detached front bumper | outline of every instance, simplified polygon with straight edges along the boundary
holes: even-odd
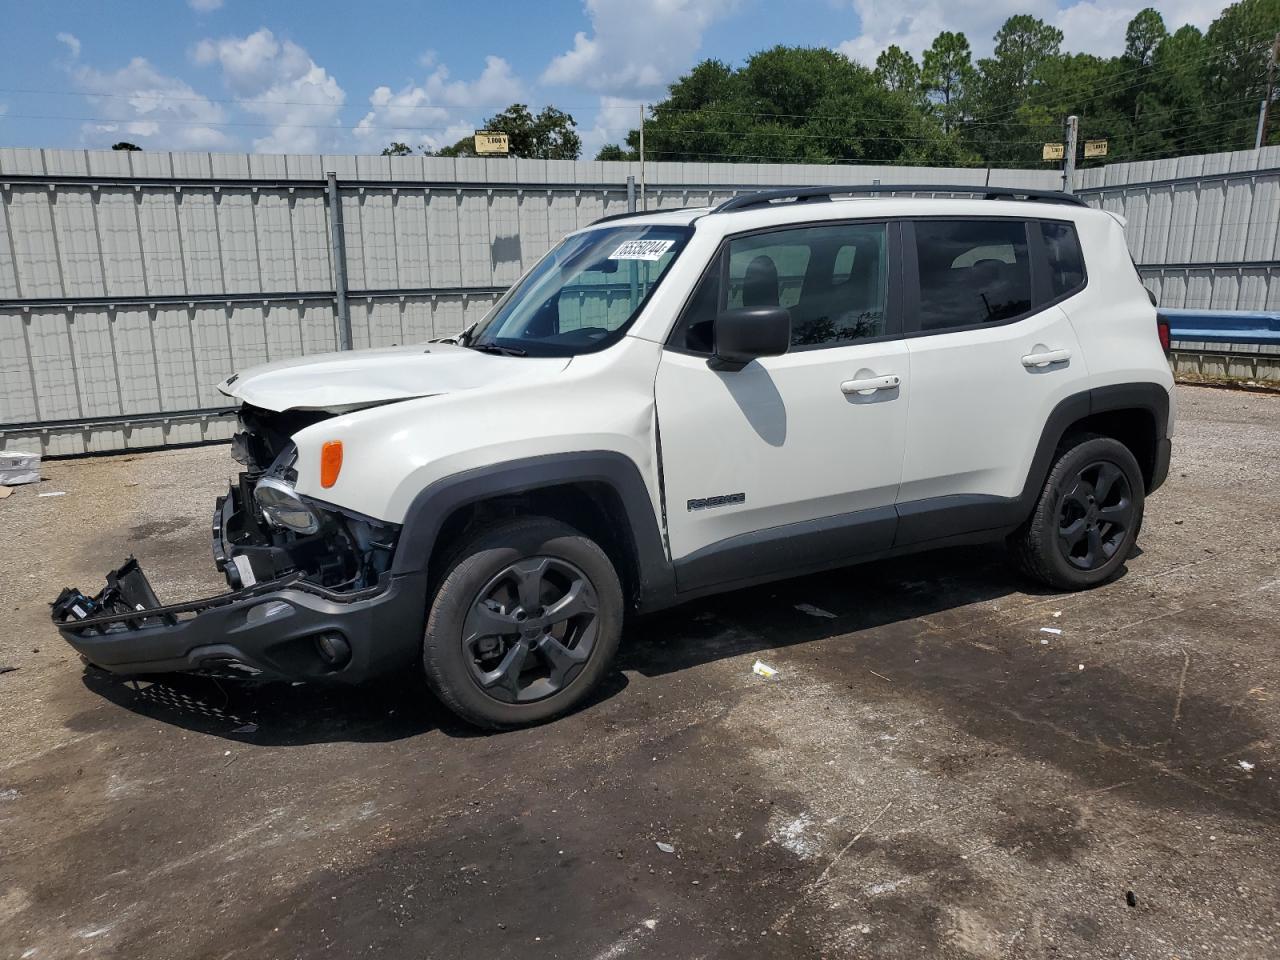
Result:
[[[240,672],[296,680],[331,680],[353,683],[412,664],[418,656],[425,616],[426,574],[381,575],[376,584],[363,590],[335,591],[306,581],[297,572],[265,580],[273,559],[259,552],[246,555],[231,538],[244,523],[236,496],[219,500],[213,522],[214,555],[233,583],[249,584],[220,596],[168,606],[161,604],[136,561],[132,559],[108,576],[108,586],[93,598],[68,588],[53,605],[53,620],[65,640],[89,663],[114,673],[131,675],[181,671]]]

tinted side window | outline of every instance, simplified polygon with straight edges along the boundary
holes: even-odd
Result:
[[[712,324],[718,311],[745,306],[777,305],[787,307],[792,316],[792,349],[841,345],[883,335],[886,331],[887,264],[887,226],[878,224],[837,224],[772,232],[734,239],[727,244],[728,269],[727,289],[721,289],[721,272],[712,269],[693,296],[672,343],[699,353],[712,352]]]
[[[919,221],[914,224],[920,284],[920,328],[931,331],[1004,321],[1029,311],[1033,302],[1026,225],[1023,221]]]
[[[1074,224],[1055,221],[1042,221],[1040,225],[1050,269],[1050,281],[1052,293],[1055,298],[1072,292],[1084,284],[1085,274],[1083,259]]]

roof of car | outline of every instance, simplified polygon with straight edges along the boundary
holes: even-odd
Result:
[[[1098,212],[1076,197],[1061,192],[989,187],[895,187],[888,190],[945,191],[968,191],[972,196],[888,196],[877,187],[844,186],[792,188],[743,194],[716,206],[689,207],[669,210],[618,214],[598,220],[590,227],[607,224],[646,225],[687,225],[703,219],[727,230],[858,217],[917,216],[944,211],[952,215],[979,216],[1033,217],[1039,219],[1074,219],[1080,214]],[[859,196],[848,193],[852,191],[876,190],[879,195]]]

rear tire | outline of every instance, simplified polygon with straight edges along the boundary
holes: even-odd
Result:
[[[530,725],[558,716],[582,702],[603,679],[617,650],[623,622],[624,602],[619,578],[607,555],[596,543],[565,524],[549,518],[536,517],[503,522],[475,532],[455,549],[430,604],[423,646],[423,665],[429,687],[454,713],[477,726],[499,729]]]
[[[1131,450],[1113,438],[1087,434],[1078,436],[1058,453],[1029,520],[1008,539],[1013,559],[1024,574],[1055,589],[1074,591],[1099,585],[1115,577],[1134,548],[1143,517],[1145,487],[1141,470]]]

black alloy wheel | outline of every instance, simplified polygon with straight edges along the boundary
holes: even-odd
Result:
[[[1129,481],[1119,466],[1107,461],[1094,461],[1078,471],[1070,488],[1064,494],[1059,506],[1057,537],[1058,546],[1067,562],[1079,570],[1092,571],[1106,564],[1117,552],[1133,524],[1136,510]]]
[[[562,690],[578,675],[595,645],[599,627],[597,591],[586,574],[578,566],[560,557],[538,556],[522,559],[505,567],[479,591],[464,622],[461,641],[472,678],[488,696],[508,704],[538,701]]]

